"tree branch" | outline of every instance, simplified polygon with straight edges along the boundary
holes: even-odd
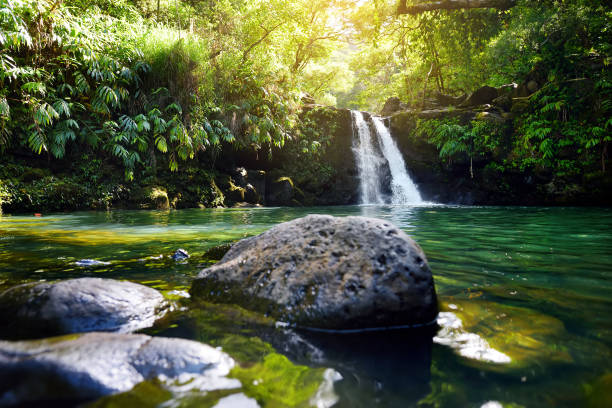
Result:
[[[284,22],[281,22],[275,26],[270,29],[265,28],[264,26],[260,26],[264,31],[264,35],[258,39],[258,40],[253,43],[243,52],[242,60],[243,64],[247,59],[248,55],[251,51],[254,48],[266,39],[270,33],[271,33],[278,28],[284,24]]]
[[[429,11],[440,10],[453,10],[460,9],[483,8],[493,8],[505,10],[510,8],[516,5],[517,0],[445,0],[433,1],[411,5],[407,5],[405,0],[401,0],[397,10],[397,14],[409,14],[414,15]]]

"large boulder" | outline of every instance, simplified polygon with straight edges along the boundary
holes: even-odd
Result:
[[[238,380],[225,378],[235,363],[228,355],[205,344],[188,340],[130,334],[100,333],[89,333],[42,340],[12,342],[0,340],[0,406],[38,402],[44,401],[48,405],[60,401],[67,407],[70,400],[82,401],[129,390],[140,382],[157,378],[171,384],[171,380],[178,378],[183,384],[192,383],[201,391],[241,387]]]
[[[292,180],[288,177],[282,177],[270,182],[266,189],[267,195],[266,200],[266,204],[273,206],[289,206],[293,205],[294,189],[294,185]]]
[[[381,116],[389,116],[396,112],[404,110],[408,108],[408,106],[402,102],[398,97],[391,97],[386,100],[382,109],[380,113]]]
[[[302,327],[337,330],[377,328],[428,324],[436,318],[438,312],[433,279],[423,251],[408,235],[386,221],[362,217],[335,217],[324,215],[312,215],[281,224],[260,235],[242,240],[232,246],[219,263],[202,271],[191,287],[192,296],[219,302],[234,303],[266,313],[275,318]]]
[[[19,285],[0,293],[0,325],[3,338],[41,337],[55,335],[91,331],[106,331],[129,332],[152,326],[156,319],[164,314],[168,305],[163,296],[157,290],[135,283],[97,278],[80,278],[53,283],[39,283]]]
[[[487,104],[491,104],[495,98],[499,96],[498,90],[496,88],[488,86],[483,86],[475,91],[463,102],[458,106],[468,107],[482,105]]]

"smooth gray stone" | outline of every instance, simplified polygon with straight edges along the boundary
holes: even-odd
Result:
[[[89,333],[40,340],[12,342],[0,340],[0,406],[35,401],[72,400],[86,400],[129,390],[142,381],[157,378],[171,387],[174,380],[178,380],[182,383],[190,383],[200,391],[237,388],[241,386],[240,381],[225,377],[236,363],[226,354],[210,346],[195,341],[131,334],[103,333]]]
[[[20,285],[9,289],[0,294],[0,325],[4,338],[43,337],[53,335],[92,331],[114,331],[123,333],[130,332],[152,326],[156,320],[164,314],[169,304],[159,292],[151,288],[131,282],[97,278],[80,278],[52,283],[40,283]]]

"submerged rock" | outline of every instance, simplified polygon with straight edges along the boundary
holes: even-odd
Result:
[[[170,257],[174,260],[177,261],[186,259],[190,257],[190,256],[187,251],[181,248],[179,249],[177,249],[173,255]]]
[[[191,296],[219,302],[234,303],[267,313],[275,318],[304,327],[342,330],[428,324],[435,320],[438,311],[433,279],[423,251],[409,236],[386,221],[362,217],[335,217],[323,215],[311,215],[306,217],[277,225],[263,234],[240,241],[232,246],[220,262],[202,271],[192,285]]]
[[[3,338],[43,337],[53,335],[91,331],[106,331],[129,332],[152,326],[156,319],[163,315],[168,305],[163,296],[157,290],[135,283],[97,278],[80,278],[53,283],[40,283],[20,285],[0,293],[0,323]]]
[[[78,266],[84,267],[97,266],[109,265],[111,263],[109,262],[102,261],[91,259],[82,259],[80,260],[75,262],[75,265]]]
[[[205,260],[217,261],[221,260],[226,253],[231,249],[232,243],[223,243],[225,244],[220,244],[213,247],[209,249],[202,255]]]
[[[40,401],[51,402],[55,400],[86,400],[129,390],[142,381],[158,378],[162,382],[172,385],[174,380],[191,384],[200,391],[236,388],[242,386],[238,380],[225,378],[235,363],[228,355],[207,345],[189,340],[129,334],[90,333],[82,335],[61,337],[42,340],[14,342],[0,341],[0,406]]]

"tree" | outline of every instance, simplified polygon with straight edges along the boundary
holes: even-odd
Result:
[[[397,15],[406,14],[414,15],[430,11],[441,10],[473,9],[478,8],[493,8],[503,10],[516,6],[517,0],[445,0],[426,2],[409,5],[407,4],[407,0],[401,0],[397,10]]]

